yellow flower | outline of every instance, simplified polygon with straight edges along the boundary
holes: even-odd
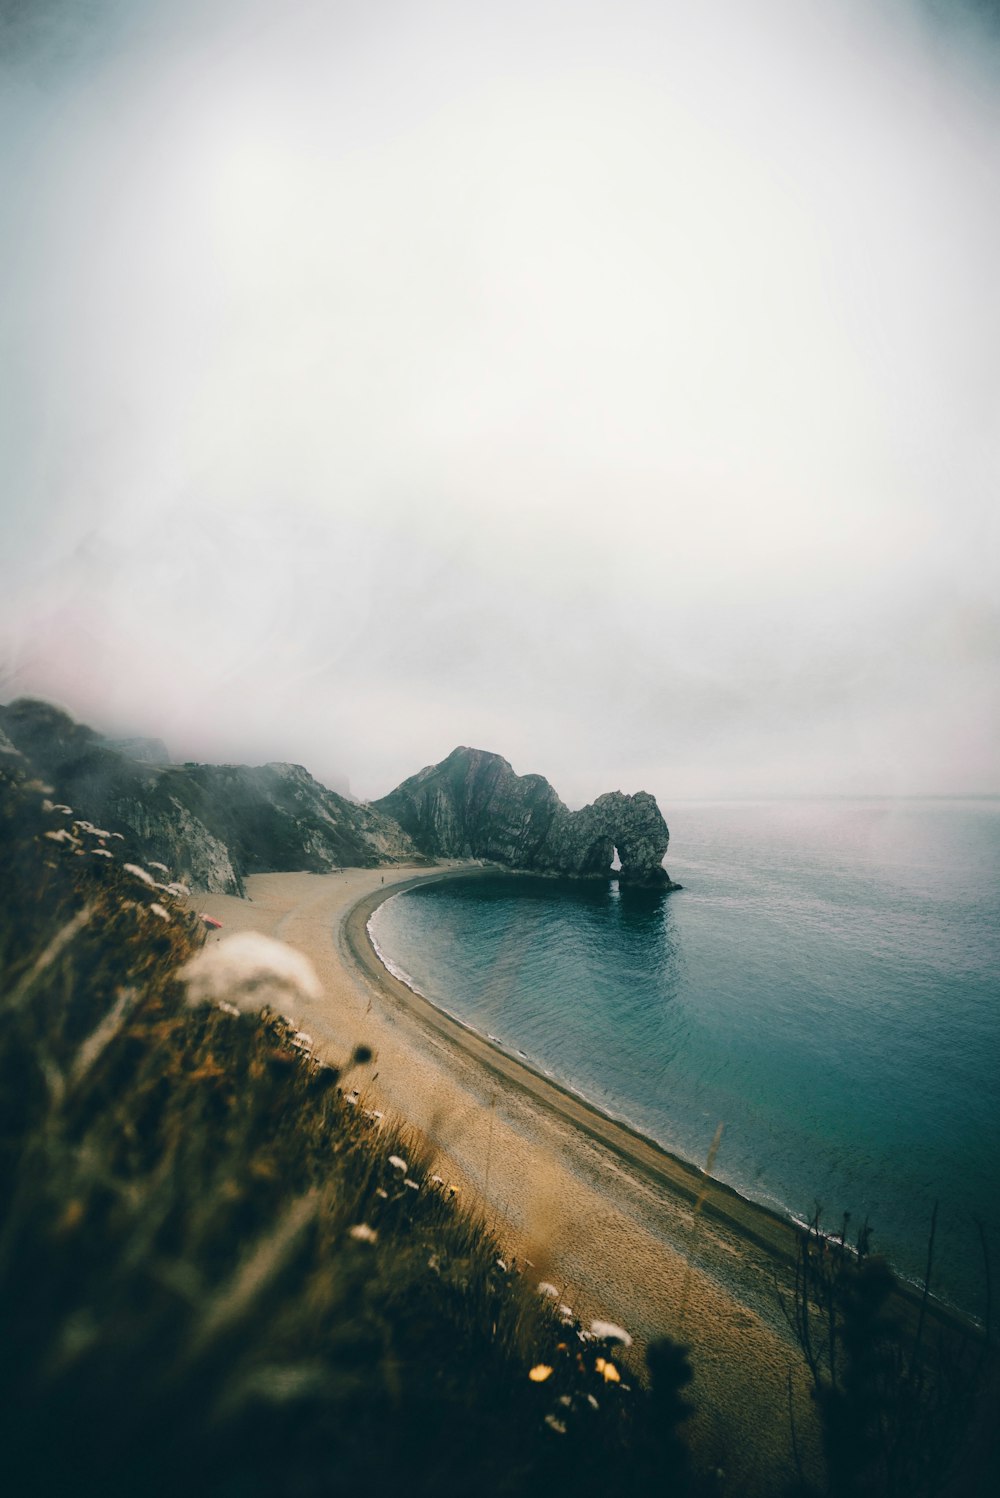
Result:
[[[531,1381],[536,1382],[542,1382],[548,1379],[551,1375],[553,1371],[552,1367],[544,1364],[537,1364],[529,1372],[528,1376]]]
[[[605,1381],[613,1383],[620,1382],[620,1375],[614,1364],[600,1357],[596,1359],[595,1366],[596,1371],[602,1374]]]

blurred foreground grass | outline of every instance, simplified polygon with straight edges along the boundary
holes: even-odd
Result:
[[[689,1371],[683,1350],[663,1343],[651,1352],[652,1389],[632,1388],[613,1327],[589,1332],[542,1294],[526,1267],[505,1263],[490,1233],[452,1197],[419,1143],[387,1125],[349,1089],[350,1058],[338,1069],[318,1063],[290,1019],[297,974],[263,957],[232,972],[237,991],[224,993],[202,930],[168,873],[130,865],[126,847],[52,802],[47,788],[14,767],[0,770],[0,1455],[6,1493],[300,1495],[348,1492],[474,1495],[689,1491],[691,1481],[679,1432]],[[177,970],[202,962],[202,977],[186,987]]]

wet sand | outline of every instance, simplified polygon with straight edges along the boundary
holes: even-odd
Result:
[[[626,1326],[641,1346],[663,1334],[689,1345],[696,1377],[689,1393],[698,1411],[688,1428],[700,1465],[726,1468],[720,1489],[761,1495],[775,1492],[794,1478],[789,1419],[789,1378],[792,1386],[800,1454],[813,1467],[817,1439],[804,1369],[780,1310],[777,1285],[786,1281],[796,1242],[793,1227],[585,1103],[419,997],[385,970],[367,939],[366,922],[381,900],[415,882],[471,871],[466,864],[425,870],[348,870],[330,875],[266,874],[248,879],[249,901],[219,895],[198,895],[197,907],[224,921],[224,931],[256,929],[284,940],[308,954],[323,984],[324,997],[294,1016],[325,1058],[342,1063],[358,1042],[372,1047],[374,1060],[350,1076],[366,1103],[399,1117],[426,1139],[436,1155],[436,1169],[495,1230],[509,1255],[531,1262],[530,1273],[558,1285],[561,1299],[583,1318],[600,1317]]]

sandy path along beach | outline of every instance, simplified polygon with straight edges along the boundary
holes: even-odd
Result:
[[[565,1301],[584,1319],[597,1316],[625,1325],[641,1344],[664,1333],[691,1346],[694,1366],[692,1440],[703,1462],[727,1465],[725,1486],[741,1493],[772,1493],[792,1477],[788,1408],[788,1376],[792,1376],[801,1446],[813,1448],[811,1409],[801,1360],[780,1315],[775,1284],[795,1247],[791,1226],[585,1104],[420,998],[384,970],[364,930],[371,912],[382,899],[416,881],[470,870],[456,865],[429,870],[350,870],[326,875],[269,873],[248,879],[249,899],[199,894],[196,906],[224,921],[223,933],[252,928],[283,939],[309,955],[323,984],[324,997],[294,1017],[326,1058],[342,1063],[358,1042],[372,1047],[374,1060],[350,1074],[366,1105],[381,1108],[419,1130],[435,1148],[436,1168],[493,1227],[511,1255],[532,1261],[531,1273],[557,1284]]]

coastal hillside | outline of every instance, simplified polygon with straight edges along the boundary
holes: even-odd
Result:
[[[0,730],[12,751],[52,786],[55,795],[71,805],[76,814],[127,838],[140,857],[164,863],[195,888],[244,895],[244,877],[250,873],[292,871],[326,872],[346,865],[366,867],[412,860],[419,852],[399,826],[378,812],[344,798],[319,783],[301,766],[279,762],[253,768],[245,765],[157,764],[123,753],[55,707],[32,699],[21,699],[0,710]]]
[[[327,872],[344,866],[369,867],[438,858],[480,858],[514,869],[575,876],[607,876],[617,849],[624,881],[675,888],[662,866],[670,834],[655,799],[647,793],[609,792],[579,811],[570,811],[542,775],[518,775],[501,755],[464,747],[457,748],[442,762],[419,771],[377,802],[361,805],[322,785],[299,764],[275,763],[253,767],[245,765],[170,764],[159,740],[106,740],[52,705],[33,699],[20,699],[0,709],[0,745],[21,756],[77,814],[130,839],[139,856],[166,864],[195,889],[245,895],[245,875],[263,872]]]
[[[649,1392],[631,1376],[628,1332],[608,1322],[581,1323],[526,1264],[516,1263],[443,1177],[427,1145],[378,1111],[365,1089],[366,1047],[320,1057],[297,1027],[321,997],[317,976],[303,953],[253,932],[210,943],[179,889],[81,839],[18,759],[5,752],[0,760],[0,1308],[6,1354],[0,1367],[0,1421],[5,1491],[18,1498],[176,1498],[330,1498],[347,1493],[503,1498],[654,1490],[695,1494],[679,1432],[688,1410],[681,1392],[692,1374],[683,1349],[664,1341],[648,1350]]]
[[[625,796],[620,790],[602,795],[594,803],[574,812],[567,808],[548,781],[538,774],[518,775],[501,755],[461,746],[440,763],[423,769],[373,805],[377,810],[396,821],[424,853],[437,857],[480,857],[517,869],[572,875],[607,875],[616,849],[622,866],[619,877],[632,881],[674,887],[663,867],[670,832],[654,798],[645,792]]]
[[[131,862],[130,850],[53,800],[35,767],[0,727],[0,1319],[5,1329],[0,1431],[11,1493],[112,1498],[136,1493],[325,1498],[351,1491],[502,1498],[659,1492],[692,1498],[848,1495],[870,1498],[971,1498],[997,1491],[989,1334],[937,1316],[927,1294],[897,1296],[888,1266],[869,1253],[867,1224],[854,1244],[814,1223],[797,1236],[793,1277],[778,1294],[814,1391],[822,1452],[798,1416],[778,1432],[760,1416],[761,1385],[749,1356],[750,1302],[728,1354],[756,1436],[736,1444],[719,1360],[692,1390],[702,1408],[689,1452],[684,1438],[692,1367],[685,1348],[656,1334],[665,1326],[701,1334],[688,1274],[652,1326],[641,1304],[626,1319],[645,1346],[603,1315],[620,1309],[604,1295],[578,1317],[580,1278],[567,1278],[549,1251],[498,1242],[505,1213],[488,1197],[491,1231],[469,1212],[426,1136],[391,1122],[375,1078],[416,1058],[373,1048],[352,1029],[318,1047],[306,1033],[333,998],[307,955],[249,926],[210,940],[171,873]],[[589,1253],[624,1255],[625,1238],[607,1237],[610,1201],[589,1218],[576,1180],[571,1212]],[[693,1200],[695,1218],[712,1210],[703,1190]],[[263,907],[228,902],[253,920]]]

